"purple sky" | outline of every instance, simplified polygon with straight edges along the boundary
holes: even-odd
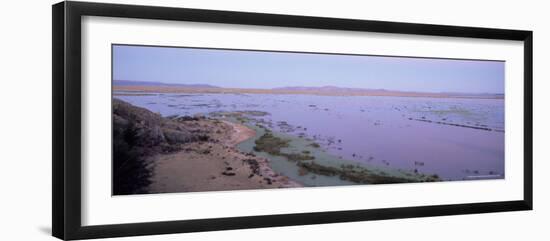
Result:
[[[262,51],[222,50],[183,48],[113,45],[113,80],[126,80],[189,84],[206,84],[224,87],[251,88],[269,88],[291,86],[330,86],[408,91],[437,92],[499,93],[504,93],[504,62],[500,61],[455,60],[443,59],[361,56],[325,54],[282,53]]]

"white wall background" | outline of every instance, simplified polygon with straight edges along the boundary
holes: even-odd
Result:
[[[550,7],[545,6],[545,1],[481,1],[471,0],[449,1],[427,0],[388,0],[375,2],[343,0],[334,1],[306,0],[266,0],[262,1],[246,0],[150,0],[121,0],[108,2],[183,6],[181,7],[321,16],[425,23],[534,30],[534,96],[535,101],[534,138],[534,211],[393,220],[229,231],[125,238],[115,240],[286,240],[305,239],[331,240],[345,238],[383,240],[548,240],[550,236],[548,225],[550,217],[550,182],[546,176],[550,166],[546,134],[550,134],[550,113],[545,104],[550,102],[548,91],[550,76],[546,54],[550,54],[550,19],[547,15]],[[10,1],[2,4],[0,20],[0,100],[2,111],[0,122],[0,160],[3,165],[0,174],[1,195],[0,202],[0,240],[54,240],[50,235],[51,225],[51,6],[55,1],[32,0],[26,1]]]

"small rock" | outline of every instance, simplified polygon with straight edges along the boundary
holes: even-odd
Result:
[[[222,175],[229,176],[235,176],[236,174],[232,172],[228,172],[224,171],[223,173],[222,171]]]

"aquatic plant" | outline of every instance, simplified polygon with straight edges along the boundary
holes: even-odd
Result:
[[[281,148],[288,147],[289,145],[290,140],[284,140],[273,135],[271,131],[266,131],[266,133],[264,134],[259,138],[255,141],[256,146],[254,146],[254,150],[257,151],[262,152],[266,152],[273,155],[280,155],[280,152]]]
[[[271,131],[266,131],[262,136],[255,141],[255,146],[253,147],[254,151],[263,152],[269,153],[269,154],[277,156],[281,156],[286,158],[290,161],[312,160],[316,157],[310,155],[307,153],[286,153],[281,151],[282,148],[289,147],[290,140],[284,139],[278,137],[273,135]]]
[[[309,146],[316,148],[320,148],[320,145],[317,143],[314,142],[308,145]]]
[[[299,162],[297,165],[301,168],[305,169],[309,172],[321,175],[330,176],[339,176],[340,179],[349,181],[361,184],[381,184],[402,183],[406,183],[422,181],[426,182],[441,181],[437,175],[429,176],[420,180],[413,178],[409,178],[393,176],[387,174],[383,172],[377,173],[361,167],[357,167],[352,165],[342,165],[341,168],[332,167],[319,164],[313,161],[309,162]]]

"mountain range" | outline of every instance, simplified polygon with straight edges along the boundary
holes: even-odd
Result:
[[[112,85],[119,86],[168,86],[179,87],[200,88],[221,88],[216,86],[205,84],[182,84],[166,83],[162,82],[144,81],[123,80],[114,80]]]
[[[309,86],[294,86],[280,87],[268,89],[242,88],[228,88],[204,84],[177,84],[158,82],[144,81],[116,80],[112,82],[119,90],[122,89],[138,87],[142,87],[150,90],[156,88],[162,88],[164,89],[172,87],[187,89],[209,89],[209,92],[240,92],[261,93],[265,92],[278,93],[310,93],[317,94],[340,95],[367,95],[400,96],[449,96],[460,97],[503,98],[505,94],[499,93],[473,93],[451,92],[432,92],[410,91],[404,91],[381,89],[355,88],[332,86],[307,87]]]

